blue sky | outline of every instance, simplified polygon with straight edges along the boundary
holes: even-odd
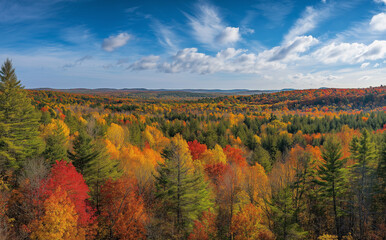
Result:
[[[58,88],[99,88],[103,87],[122,88],[211,88],[232,89],[237,88],[262,89],[340,87],[365,87],[386,84],[386,0],[315,0],[293,1],[288,0],[272,1],[245,0],[241,1],[227,0],[210,1],[204,0],[195,1],[105,0],[0,0],[0,60],[12,59],[19,78],[27,88],[47,87]]]

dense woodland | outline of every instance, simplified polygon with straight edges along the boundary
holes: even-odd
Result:
[[[120,96],[104,94],[74,94],[55,91],[25,90],[17,79],[12,63],[8,59],[0,70],[0,239],[182,239],[199,240],[222,239],[246,240],[319,239],[342,239],[349,240],[386,239],[386,86],[361,89],[327,89],[288,91],[248,96],[229,96],[192,100],[180,95],[168,100],[163,99]]]

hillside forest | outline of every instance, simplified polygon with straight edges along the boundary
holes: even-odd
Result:
[[[307,239],[328,240],[386,240],[386,86],[357,89],[319,89],[284,91],[251,95],[225,95],[217,96],[201,94],[193,99],[182,93],[169,93],[167,98],[143,93],[129,96],[124,93],[99,92],[75,93],[47,90],[26,90],[18,79],[11,61],[6,59],[0,71],[0,239],[106,239],[273,240]]]

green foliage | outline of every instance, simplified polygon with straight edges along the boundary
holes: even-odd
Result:
[[[347,190],[346,188],[347,184],[346,174],[344,171],[344,164],[346,160],[342,159],[341,147],[340,142],[333,138],[328,138],[323,147],[322,156],[325,162],[320,167],[318,171],[318,175],[321,181],[316,181],[320,187],[319,189],[320,193],[320,198],[323,202],[325,204],[332,207],[335,221],[336,233],[340,239],[342,235],[340,230],[341,228],[340,218],[343,213],[341,207],[341,203],[343,199],[343,196]]]
[[[46,141],[46,148],[44,152],[43,153],[44,157],[52,164],[53,164],[58,160],[68,160],[67,153],[67,139],[63,131],[63,128],[59,125],[58,124],[57,128],[53,129],[53,132],[47,136]]]
[[[39,134],[38,130],[40,115],[31,104],[31,102],[21,84],[17,79],[13,66],[11,61],[7,59],[2,66],[0,72],[0,157],[0,164],[2,168],[19,169],[27,158],[41,154],[42,142],[38,136]]]
[[[204,179],[202,172],[192,166],[192,162],[187,143],[183,140],[181,136],[177,135],[172,141],[170,146],[164,151],[165,163],[158,165],[156,180],[157,197],[160,201],[165,215],[166,221],[172,221],[178,233],[183,235],[192,229],[193,221],[197,219],[203,211],[209,209],[212,205],[208,185]]]

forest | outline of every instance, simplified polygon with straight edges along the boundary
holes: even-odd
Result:
[[[6,59],[0,71],[0,239],[106,239],[273,240],[312,239],[319,240],[386,240],[386,86],[357,89],[315,89],[286,91],[238,96],[216,96],[183,94],[179,93],[165,99],[155,94],[144,97],[140,94],[72,93],[49,90],[26,90],[18,79],[11,61]]]

